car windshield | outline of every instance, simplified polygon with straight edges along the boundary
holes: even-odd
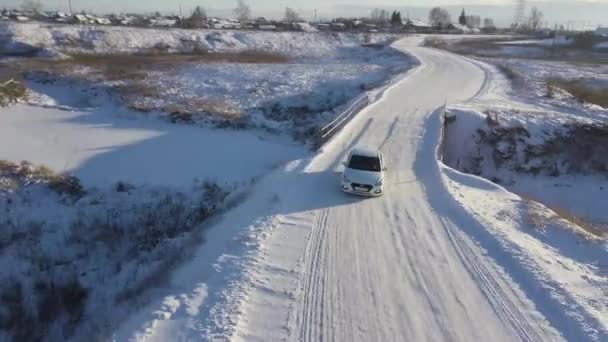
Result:
[[[381,172],[380,162],[378,157],[369,157],[363,156],[353,155],[350,160],[349,165],[348,163],[348,168],[357,170],[377,172]]]

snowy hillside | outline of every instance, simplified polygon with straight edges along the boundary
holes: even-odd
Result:
[[[321,33],[190,30],[172,29],[160,30],[120,27],[66,26],[35,23],[3,23],[0,39],[0,52],[11,55],[63,56],[59,59],[35,58],[30,61],[4,60],[3,65],[19,62],[12,67],[22,72],[32,93],[28,102],[35,105],[65,107],[81,107],[78,97],[86,104],[92,96],[107,94],[126,107],[149,116],[160,116],[172,122],[227,128],[256,128],[289,134],[300,140],[310,139],[317,127],[331,120],[353,99],[365,92],[385,85],[390,79],[414,66],[415,60],[385,44],[396,37],[383,34],[373,35],[370,41],[383,44],[364,44],[363,35]]]
[[[361,36],[342,34],[308,33],[296,32],[264,32],[197,30],[165,29],[149,29],[121,27],[62,25],[39,23],[24,23],[0,22],[0,49],[5,50],[12,46],[30,47],[34,49],[43,49],[52,51],[71,52],[104,53],[108,54],[144,52],[148,51],[179,52],[203,51],[214,52],[257,50],[286,54],[292,56],[306,55],[313,56],[323,56],[333,52],[336,45],[347,46],[357,45],[363,40]],[[378,39],[389,38],[385,36]]]

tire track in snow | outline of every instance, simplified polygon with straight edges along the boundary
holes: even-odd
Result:
[[[462,236],[453,226],[450,222],[445,222],[445,229],[451,243],[461,260],[484,294],[494,310],[504,323],[506,327],[511,328],[521,341],[539,341],[543,340],[542,335],[539,334],[535,326],[531,325],[529,319],[525,316],[519,308],[522,303],[516,303],[511,300],[514,296],[510,292],[514,292],[506,288],[500,283],[501,275],[495,270],[491,270],[481,258],[471,245],[473,242]]]
[[[303,300],[302,309],[299,315],[300,329],[298,336],[298,341],[309,342],[316,341],[323,342],[324,296],[325,277],[323,264],[327,250],[325,243],[324,235],[326,234],[329,210],[325,209],[320,212],[314,225],[309,242],[305,257],[306,271],[306,277],[303,286],[303,291],[304,295]]]

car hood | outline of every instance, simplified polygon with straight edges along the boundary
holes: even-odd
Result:
[[[351,182],[355,183],[373,185],[377,183],[382,179],[383,175],[381,172],[374,172],[358,170],[346,168],[344,171],[343,176],[347,177]]]

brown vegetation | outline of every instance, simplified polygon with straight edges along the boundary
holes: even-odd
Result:
[[[71,196],[77,198],[84,195],[84,190],[77,178],[72,176],[60,175],[45,166],[35,166],[28,162],[24,161],[18,164],[3,160],[0,160],[0,191],[14,191],[23,186],[34,184],[43,184],[58,194]]]
[[[584,237],[590,237],[586,234],[590,234],[592,238],[608,239],[608,223],[603,223],[595,222],[573,214],[569,211],[563,208],[556,206],[547,206],[545,203],[541,203],[545,206],[550,210],[550,216],[541,214],[541,206],[539,201],[527,195],[520,194],[520,196],[528,205],[529,222],[532,227],[539,228],[544,228],[548,222],[557,221],[564,221],[581,229]]]
[[[598,105],[608,109],[608,88],[597,88],[587,85],[584,80],[577,79],[569,80],[554,78],[547,80],[547,88],[552,90],[547,93],[552,94],[554,88],[562,89],[567,92],[582,103],[589,103]]]
[[[11,78],[0,82],[0,107],[4,107],[12,103],[14,103],[20,100],[26,99],[27,95],[27,89],[22,83],[15,80]]]

